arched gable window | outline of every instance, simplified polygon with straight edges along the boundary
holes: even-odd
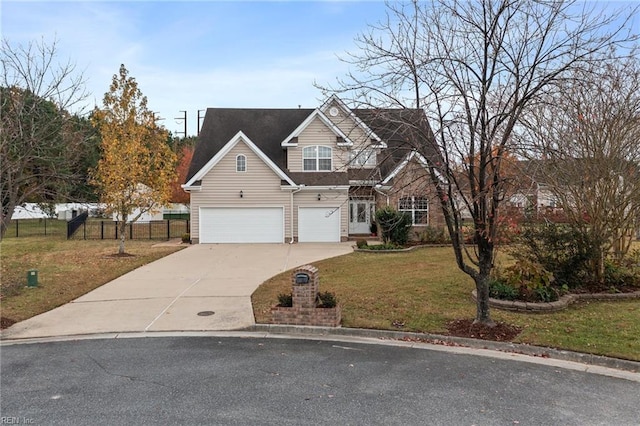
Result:
[[[331,171],[332,167],[332,148],[324,146],[308,146],[303,149],[303,171]]]
[[[246,172],[246,167],[247,165],[246,160],[246,156],[242,154],[236,156],[236,172]]]

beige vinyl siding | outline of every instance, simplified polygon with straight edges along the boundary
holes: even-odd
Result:
[[[288,163],[288,169],[292,172],[304,172],[302,155],[304,147],[317,145],[322,146],[327,146],[332,148],[332,170],[345,172],[345,165],[348,160],[348,154],[347,149],[337,146],[335,133],[318,118],[316,117],[302,132],[298,137],[298,147],[290,147],[287,149]]]
[[[290,238],[290,201],[291,203],[290,192],[281,190],[281,180],[244,142],[240,142],[202,178],[201,191],[191,193],[191,232],[192,238],[199,238],[199,207],[284,207],[285,233],[285,239]],[[246,172],[236,172],[236,157],[240,154],[246,155]],[[238,194],[243,190],[243,198]]]
[[[370,136],[355,122],[353,118],[345,114],[338,104],[334,104],[331,105],[337,107],[339,112],[337,116],[333,117],[328,113],[329,109],[325,110],[327,111],[325,115],[353,142],[353,146],[349,149],[361,150],[361,149],[370,145]],[[349,159],[347,156],[347,162]]]
[[[348,190],[318,192],[312,191],[302,191],[294,194],[294,234],[298,237],[298,221],[297,212],[299,207],[335,207],[340,209],[340,236],[344,238],[348,238]],[[317,197],[320,192],[322,201],[318,201]]]

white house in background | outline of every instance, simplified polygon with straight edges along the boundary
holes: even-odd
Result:
[[[41,209],[37,203],[25,203],[25,205],[16,207],[12,216],[12,220],[25,219],[42,219],[47,218],[63,220],[69,220],[74,217],[79,212],[85,211],[94,212],[98,212],[101,206],[97,203],[59,203],[55,205],[55,213],[53,216]]]
[[[104,204],[94,203],[59,203],[55,205],[55,214],[52,216],[40,208],[37,203],[27,203],[23,206],[17,206],[12,216],[12,220],[27,219],[43,219],[45,218],[63,220],[67,221],[73,219],[79,212],[88,211],[90,217],[99,217],[101,212],[104,212],[105,208]],[[174,203],[153,214],[145,214],[137,221],[142,222],[147,222],[157,220],[163,220],[163,215],[168,213],[175,214],[190,214],[189,206],[184,204]],[[115,215],[111,218],[116,221]]]
[[[163,213],[162,209],[159,210],[151,211],[143,213],[137,220],[136,222],[142,222],[159,221],[163,220]],[[130,214],[128,218],[128,222],[131,222],[131,219],[137,217],[140,213],[140,209],[134,209],[134,211]],[[115,213],[113,213],[112,216],[113,221],[119,221],[118,215]]]
[[[163,220],[165,214],[189,214],[190,212],[189,208],[186,204],[176,203],[172,203],[168,205],[159,209],[143,213],[142,216],[135,222],[144,222],[159,221]],[[140,209],[135,209],[129,217],[129,222],[140,213]],[[115,213],[112,216],[113,220],[116,221],[119,219]]]

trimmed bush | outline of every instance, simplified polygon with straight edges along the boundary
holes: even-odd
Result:
[[[554,282],[554,277],[552,273],[548,271],[539,263],[526,260],[518,260],[515,264],[506,268],[502,271],[497,271],[494,283],[490,283],[490,296],[491,294],[491,286],[499,299],[508,300],[520,300],[534,302],[549,302],[558,300],[560,291],[553,286]]]
[[[517,288],[514,287],[499,280],[493,279],[489,283],[489,297],[502,300],[517,300],[519,296],[519,292]]]
[[[560,286],[566,285],[570,288],[575,288],[589,282],[593,275],[589,265],[600,255],[598,248],[601,244],[585,232],[574,227],[550,223],[543,225],[529,225],[524,227],[518,239],[518,248],[511,253],[516,259],[532,263],[538,263],[555,276],[556,284]]]
[[[425,226],[420,232],[416,232],[416,236],[420,243],[425,244],[442,244],[450,242],[448,235],[443,228],[437,228],[430,226]]]
[[[398,212],[391,206],[386,206],[376,211],[376,222],[379,224],[381,237],[384,244],[391,243],[402,246],[406,244],[409,238],[409,233],[411,226],[411,218],[406,214]]]
[[[366,249],[368,245],[368,244],[367,240],[363,239],[359,239],[356,241],[356,245],[358,249]]]
[[[605,279],[605,284],[614,288],[629,287],[640,287],[640,267],[636,267],[636,268],[624,265],[616,265],[610,261],[606,261],[604,273]]]
[[[326,292],[318,293],[317,300],[317,307],[322,308],[334,308],[337,304],[337,300],[334,293],[328,291]]]
[[[369,250],[373,251],[382,250],[398,250],[403,249],[403,247],[396,244],[390,243],[385,243],[387,244],[382,244],[368,245],[360,248],[364,250]]]
[[[278,306],[283,307],[292,307],[293,305],[293,299],[292,294],[288,293],[290,294],[280,294],[277,296],[278,300]]]

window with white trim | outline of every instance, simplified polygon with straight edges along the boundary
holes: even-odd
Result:
[[[366,148],[358,151],[356,150],[350,151],[350,163],[351,167],[376,167],[376,153],[374,149],[370,148]]]
[[[332,167],[332,150],[330,147],[322,146],[308,146],[303,149],[303,171],[331,171]]]
[[[247,164],[246,163],[246,156],[242,154],[236,156],[236,172],[246,172],[246,168]]]
[[[414,226],[424,226],[428,225],[428,213],[429,201],[427,197],[411,196],[409,197],[402,197],[399,201],[398,211],[403,212],[411,217],[413,227]]]

